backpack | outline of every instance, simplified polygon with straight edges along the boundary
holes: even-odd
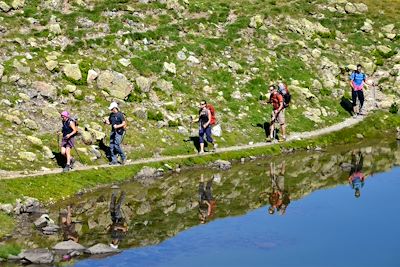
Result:
[[[215,109],[213,105],[209,104],[207,104],[207,109],[209,109],[211,114],[211,119],[210,123],[211,125],[215,125],[216,123]]]
[[[278,86],[278,93],[282,95],[283,99],[283,103],[285,109],[286,108],[289,106],[291,99],[291,95],[287,88],[286,84],[282,83],[279,83]]]

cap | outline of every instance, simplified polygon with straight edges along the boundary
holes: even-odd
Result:
[[[63,111],[61,114],[61,116],[68,118],[70,117],[70,113],[67,111]]]
[[[109,107],[109,110],[111,110],[115,108],[119,109],[118,108],[118,104],[116,102],[112,102]]]

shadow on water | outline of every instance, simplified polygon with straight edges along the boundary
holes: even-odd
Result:
[[[334,187],[338,185],[349,184],[357,198],[357,191],[361,191],[366,177],[374,173],[385,171],[399,164],[396,144],[380,143],[351,150],[347,147],[335,148],[335,152],[302,152],[257,160],[242,164],[234,164],[230,170],[225,171],[218,169],[208,168],[203,170],[193,169],[166,175],[161,179],[128,182],[112,188],[105,188],[85,194],[75,196],[50,207],[50,217],[57,221],[59,210],[73,204],[73,217],[78,223],[76,231],[79,235],[79,243],[86,246],[91,246],[98,243],[108,244],[117,243],[120,248],[127,248],[154,245],[174,236],[185,229],[220,218],[241,215],[263,206],[270,215],[280,216],[291,212],[291,202],[298,200],[314,191]],[[51,247],[61,240],[54,237],[44,235],[31,228],[31,243]],[[120,223],[114,232],[110,231],[110,225]],[[116,209],[111,209],[113,201],[118,204]],[[19,240],[17,235],[12,241]],[[126,193],[122,198],[122,190]],[[193,137],[192,142],[198,141]],[[115,195],[119,195],[117,201]]]

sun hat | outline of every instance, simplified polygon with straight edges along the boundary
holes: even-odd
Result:
[[[116,102],[112,102],[109,107],[109,110],[111,110],[115,108],[119,109],[118,108],[118,104]]]
[[[61,114],[61,116],[68,118],[70,117],[70,113],[67,111],[63,111]]]

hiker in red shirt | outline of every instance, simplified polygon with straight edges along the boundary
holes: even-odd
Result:
[[[280,128],[282,133],[282,139],[279,139],[279,141],[285,141],[286,139],[285,115],[284,108],[284,102],[283,97],[280,93],[279,95],[276,85],[271,85],[269,88],[270,92],[270,96],[269,103],[271,103],[273,108],[271,116],[270,127],[270,136],[268,140],[266,140],[270,142],[273,141],[275,137],[274,134],[275,126],[275,122],[278,122],[280,124]]]

